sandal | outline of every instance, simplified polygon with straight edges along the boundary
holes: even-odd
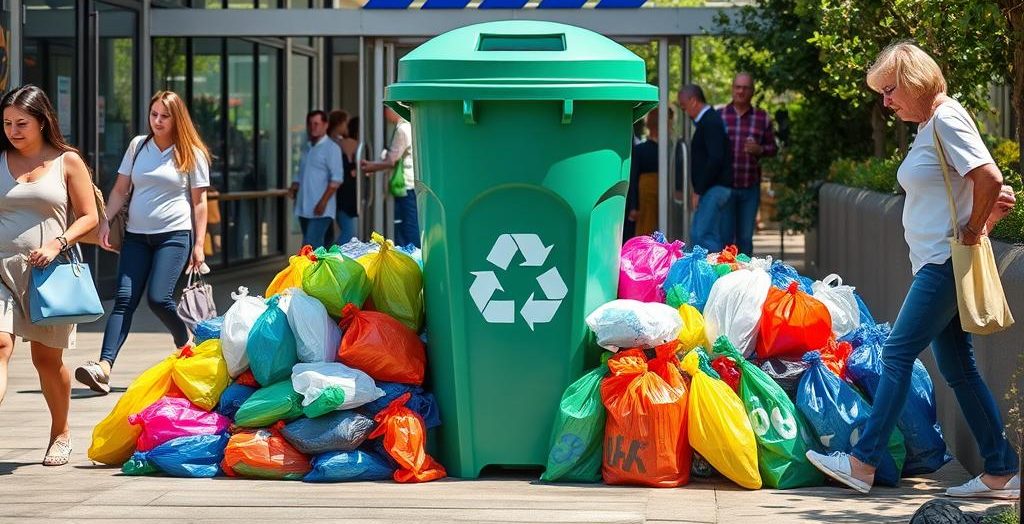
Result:
[[[66,465],[69,461],[72,450],[70,435],[66,433],[55,438],[51,443],[42,462],[43,466],[59,466]]]

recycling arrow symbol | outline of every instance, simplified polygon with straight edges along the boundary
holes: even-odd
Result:
[[[546,246],[537,234],[502,234],[496,240],[487,257],[488,262],[502,271],[507,271],[518,252],[524,257],[520,267],[543,267],[554,245]],[[518,313],[533,331],[536,324],[551,322],[569,291],[556,266],[552,267],[536,278],[544,299],[537,299],[537,293],[531,293]],[[516,320],[516,305],[514,300],[494,300],[493,295],[498,291],[505,291],[494,270],[470,272],[475,278],[468,290],[477,308],[488,323],[514,324]]]

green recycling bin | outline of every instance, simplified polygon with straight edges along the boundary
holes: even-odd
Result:
[[[629,177],[633,123],[657,105],[657,88],[646,83],[645,61],[604,36],[569,25],[529,21],[505,21],[470,26],[451,31],[422,44],[399,62],[398,82],[387,87],[387,104],[412,123],[422,247],[431,381],[443,418],[437,441],[438,457],[453,477],[476,478],[485,466],[534,467],[546,464],[552,423],[564,388],[598,361],[598,350],[589,342],[584,317],[603,303],[616,298],[622,226]]]

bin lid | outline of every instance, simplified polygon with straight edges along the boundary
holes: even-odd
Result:
[[[623,46],[597,33],[569,25],[550,22],[517,20],[482,23],[453,30],[438,36],[421,45],[400,60],[397,83],[388,86],[386,100],[393,103],[438,100],[597,100],[638,102],[647,109],[658,100],[656,87],[646,83],[646,62]]]

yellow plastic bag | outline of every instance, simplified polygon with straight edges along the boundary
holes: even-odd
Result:
[[[223,391],[230,383],[227,365],[222,353],[220,339],[212,339],[187,352],[183,351],[179,358],[174,363],[172,374],[173,381],[191,402],[206,410],[212,410],[216,405]]]
[[[678,337],[681,347],[677,350],[681,353],[686,353],[698,347],[710,348],[706,336],[703,316],[695,307],[688,304],[683,304],[678,309],[683,322],[683,326],[679,333]]]
[[[688,430],[690,442],[694,450],[701,454],[718,471],[742,487],[750,489],[761,489],[762,481],[758,467],[757,447],[756,438],[742,402],[735,393],[726,383],[708,376],[701,368],[701,358],[707,358],[706,353],[699,349],[686,354],[682,362],[682,369],[692,377],[688,409]]]
[[[120,465],[131,457],[138,438],[142,431],[142,426],[129,424],[128,416],[140,412],[167,394],[173,385],[172,372],[178,357],[177,352],[167,357],[159,363],[145,371],[129,386],[110,413],[94,428],[92,442],[87,455],[93,461],[109,465]]]
[[[411,257],[397,250],[392,242],[376,232],[371,235],[371,241],[379,246],[379,251],[362,256],[357,260],[365,269],[368,277],[372,283],[371,296],[374,310],[388,314],[415,332],[419,332],[423,322],[423,285],[422,272],[417,262]]]
[[[264,296],[269,299],[285,290],[293,287],[302,288],[302,283],[303,273],[306,268],[313,264],[312,258],[313,250],[311,246],[307,245],[300,250],[298,254],[289,257],[289,261],[288,266],[277,274],[267,288]]]

